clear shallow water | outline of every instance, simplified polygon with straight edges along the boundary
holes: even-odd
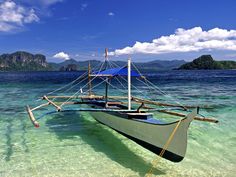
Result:
[[[36,98],[61,86],[77,77],[80,73],[47,72],[45,73],[36,72],[32,73],[0,73],[0,176],[95,176],[144,176],[151,166],[151,162],[156,156],[128,139],[108,128],[98,123],[87,113],[62,113],[44,117],[41,121],[41,127],[38,129],[33,128],[27,116],[24,106],[28,104],[32,106],[39,102],[35,102]],[[161,159],[154,171],[154,175],[169,176],[235,176],[236,172],[236,71],[172,71],[153,74],[148,74],[149,78],[163,90],[182,101],[191,104],[207,104],[214,107],[210,110],[204,110],[201,112],[207,115],[216,117],[220,120],[220,124],[213,124],[194,121],[190,127],[188,137],[188,147],[185,159],[179,163],[174,163]],[[142,89],[152,94],[152,92],[142,85]],[[116,93],[111,87],[111,95]],[[39,116],[42,112],[38,112],[35,116]],[[160,95],[158,99],[163,99]]]

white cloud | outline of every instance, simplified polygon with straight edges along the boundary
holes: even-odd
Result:
[[[71,58],[70,57],[67,53],[63,52],[60,52],[56,54],[52,57],[55,58],[67,60]]]
[[[30,9],[17,4],[14,2],[10,0],[7,0],[0,3],[0,32],[5,32],[10,31],[17,28],[24,26],[25,23],[39,22],[39,18],[35,13],[34,9]]]
[[[8,24],[3,22],[0,22],[0,32],[6,32],[10,31],[14,29],[14,26]]]
[[[133,46],[129,46],[122,49],[118,49],[108,54],[112,55],[118,55],[135,54],[139,53],[146,54],[161,54],[165,53],[184,52],[189,52],[205,50],[227,50],[236,51],[236,30],[229,30],[217,28],[212,29],[207,31],[203,31],[201,27],[196,27],[186,30],[181,28],[177,29],[174,34],[167,36],[162,36],[159,38],[152,40],[152,42],[136,42]]]
[[[109,12],[108,15],[110,16],[114,16],[115,14],[113,12]]]

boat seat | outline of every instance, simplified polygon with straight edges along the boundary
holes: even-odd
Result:
[[[118,105],[122,104],[122,102],[107,102],[108,105]]]
[[[118,109],[120,108],[116,105],[109,105],[105,107],[108,109]]]
[[[119,109],[119,107],[122,103],[123,102],[119,102],[115,101],[117,102],[107,102],[106,107],[106,108],[113,109]]]

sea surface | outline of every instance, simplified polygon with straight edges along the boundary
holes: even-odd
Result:
[[[34,128],[31,123],[25,110],[25,105],[35,106],[42,103],[38,98],[72,81],[82,74],[79,72],[2,72],[0,75],[0,176],[7,177],[17,177],[72,176],[97,176],[101,177],[114,176],[144,176],[152,166],[152,162],[157,156],[116,132],[97,122],[87,113],[72,112],[47,115],[40,119],[40,128]],[[158,176],[194,176],[198,177],[221,176],[231,177],[236,176],[236,70],[223,70],[219,71],[164,71],[153,73],[146,73],[147,78],[158,86],[163,92],[160,94],[144,85],[140,85],[136,79],[132,83],[141,90],[131,92],[137,96],[149,93],[151,97],[157,100],[165,100],[162,94],[168,94],[167,97],[176,102],[194,105],[207,105],[210,109],[200,110],[200,113],[219,119],[219,124],[195,121],[191,125],[188,132],[188,146],[186,156],[180,163],[173,163],[164,159],[160,159],[154,169],[153,175]],[[72,88],[66,91],[70,94],[81,89],[83,85],[76,85]],[[109,94],[125,94],[110,86]],[[41,115],[47,110],[43,109],[35,113],[36,118]],[[104,92],[102,85],[97,88],[101,95]],[[114,82],[113,86],[121,87],[121,84]],[[93,86],[100,81],[94,81]]]

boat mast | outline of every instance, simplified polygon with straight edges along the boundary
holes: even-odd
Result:
[[[128,110],[131,110],[131,58],[128,58]]]
[[[105,105],[107,105],[108,99],[108,85],[109,79],[107,76],[106,80],[105,95]],[[105,69],[109,68],[108,67],[108,50],[109,49],[105,48],[105,63],[106,61],[105,65],[106,63]]]
[[[88,87],[89,91],[89,96],[93,95],[92,94],[92,89],[91,76],[91,67],[90,62],[89,60],[88,69],[88,84],[89,82],[88,86],[89,88]]]

